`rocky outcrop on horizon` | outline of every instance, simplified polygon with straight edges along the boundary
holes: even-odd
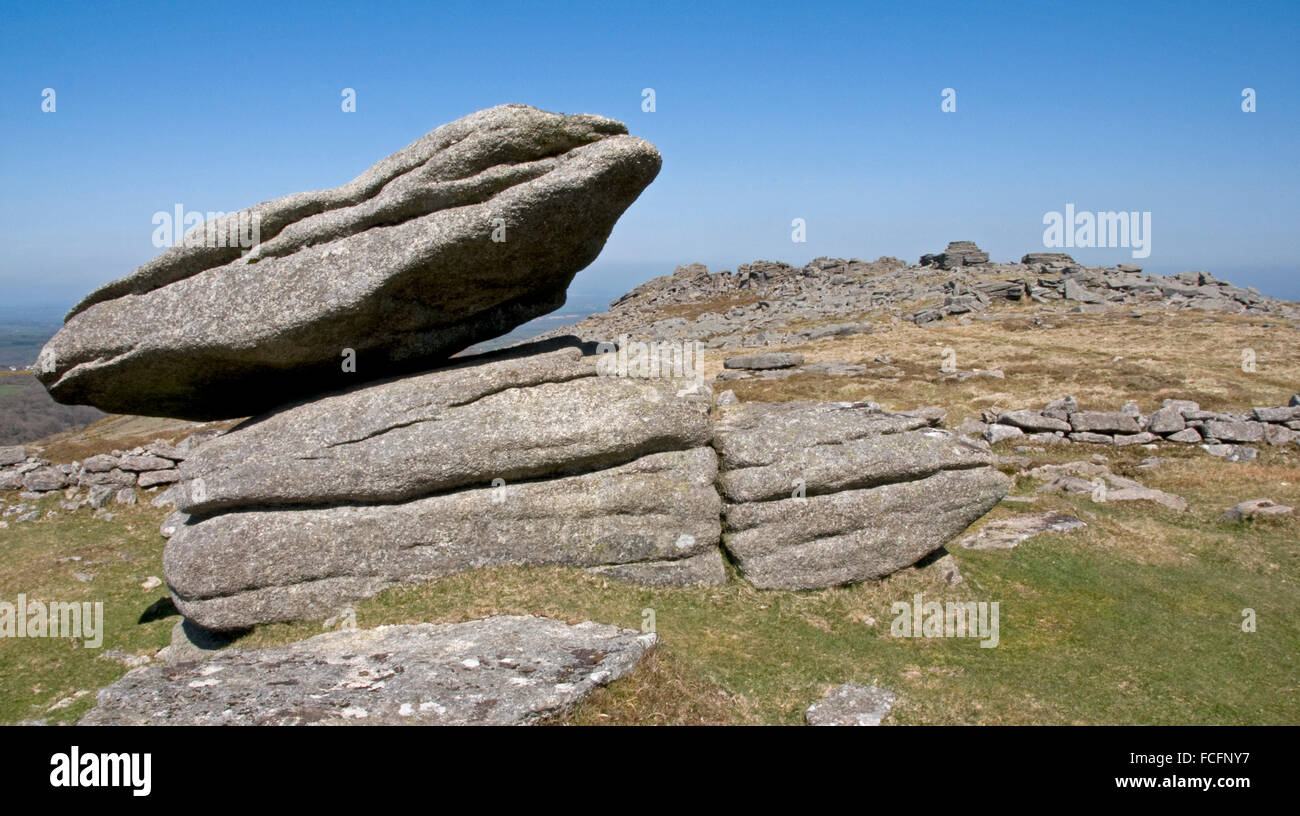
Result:
[[[1186,272],[1168,277],[1143,273],[1138,266],[1121,263],[1114,267],[1084,267],[1063,253],[1029,253],[1018,263],[979,262],[984,253],[969,242],[953,242],[948,253],[924,257],[918,266],[888,256],[875,260],[818,258],[801,267],[764,260],[711,274],[703,264],[690,264],[640,285],[612,303],[607,311],[542,336],[574,335],[591,342],[612,342],[622,334],[642,340],[697,340],[707,348],[730,350],[805,343],[825,338],[888,331],[901,320],[923,326],[950,317],[979,319],[1000,303],[1029,302],[1066,307],[1081,313],[1101,313],[1118,308],[1148,307],[1277,317],[1300,327],[1300,305],[1267,297],[1252,287],[1236,287],[1205,272]],[[706,308],[712,301],[737,301],[719,311]]]

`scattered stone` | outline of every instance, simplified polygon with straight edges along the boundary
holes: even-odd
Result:
[[[139,473],[138,482],[138,486],[142,488],[147,488],[165,484],[173,484],[180,481],[182,477],[180,470],[172,469],[151,471]]]
[[[1070,255],[1062,253],[1028,253],[1022,257],[1021,263],[1028,265],[1034,264],[1047,265],[1074,265],[1075,262]]]
[[[1252,461],[1257,458],[1258,452],[1255,448],[1228,444],[1206,444],[1201,447],[1209,454],[1223,459],[1228,462],[1237,462]]]
[[[1194,428],[1188,428],[1172,434],[1167,437],[1168,440],[1183,443],[1198,444],[1202,442],[1202,438],[1199,432]]]
[[[1088,432],[1087,431],[1070,433],[1068,438],[1074,442],[1097,444],[1103,444],[1114,445],[1114,438],[1110,435]]]
[[[976,532],[966,536],[960,542],[961,547],[972,549],[1010,549],[1040,534],[1065,532],[1086,527],[1086,523],[1074,516],[1054,511],[1038,515],[1023,515],[995,519],[985,524]]]
[[[1007,440],[1025,436],[1024,431],[1017,427],[998,424],[988,425],[984,435],[986,440],[991,444],[996,444]]]
[[[1039,431],[1057,431],[1068,432],[1072,430],[1071,424],[1066,421],[1045,415],[1041,412],[1029,410],[1020,410],[1002,413],[999,417],[999,422],[1006,423],[1026,430]]]
[[[865,686],[854,684],[845,684],[834,688],[806,710],[805,719],[809,726],[878,726],[889,713],[896,698],[893,693],[875,686]]]
[[[1064,285],[1064,297],[1069,300],[1096,304],[1103,303],[1105,299],[1100,295],[1086,288],[1072,278],[1066,278]]]
[[[85,471],[93,473],[108,472],[113,470],[119,467],[119,459],[113,456],[102,454],[89,457],[84,461],[82,466]]]
[[[25,448],[20,445],[15,446],[0,446],[0,467],[23,463],[26,459]]]
[[[403,625],[327,633],[297,643],[255,650],[228,648],[202,661],[140,667],[99,693],[96,707],[80,720],[81,725],[296,725],[360,722],[383,725],[510,725],[535,723],[567,711],[592,691],[631,672],[656,642],[655,636],[589,622],[572,626],[547,618],[501,616],[463,623]]]
[[[1255,422],[1241,422],[1209,420],[1205,422],[1203,432],[1205,436],[1225,442],[1254,442],[1263,441],[1264,431],[1262,424]]]
[[[1151,416],[1146,429],[1154,434],[1173,434],[1184,430],[1186,426],[1182,413],[1177,407],[1167,406],[1155,411]]]
[[[129,668],[133,669],[151,662],[152,658],[145,655],[133,655],[117,649],[108,649],[98,655],[98,659],[109,660],[115,661]]]
[[[1113,443],[1117,446],[1125,446],[1139,444],[1148,444],[1154,442],[1159,441],[1160,437],[1155,434],[1148,432],[1141,432],[1134,434],[1116,434],[1113,439]]]
[[[732,369],[761,370],[787,368],[802,365],[804,359],[802,355],[796,353],[769,352],[765,353],[739,355],[728,357],[724,360],[724,368]]]
[[[68,483],[67,477],[55,468],[51,467],[39,467],[26,473],[23,477],[23,486],[27,491],[44,492],[63,489]]]
[[[944,407],[936,405],[924,406],[914,409],[897,412],[899,416],[916,418],[924,420],[933,427],[938,427],[943,425],[947,415],[947,411]]]
[[[840,361],[824,361],[807,364],[798,370],[802,373],[829,376],[858,376],[868,373],[867,365],[856,364]]]
[[[1280,423],[1284,423],[1291,420],[1300,419],[1300,406],[1268,408],[1255,407],[1252,412],[1255,419],[1260,422]]]
[[[1082,432],[1106,434],[1138,434],[1141,430],[1135,418],[1123,412],[1079,411],[1070,415],[1069,421],[1075,432]]]
[[[1291,514],[1293,507],[1278,504],[1269,499],[1261,498],[1241,502],[1226,511],[1219,521],[1224,522],[1232,522],[1259,517],[1270,517]]]
[[[130,472],[136,472],[159,471],[173,468],[174,464],[173,460],[151,455],[129,455],[120,457],[118,467],[123,470]]]

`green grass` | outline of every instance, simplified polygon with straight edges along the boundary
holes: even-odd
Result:
[[[17,524],[9,515],[9,529],[0,530],[0,601],[15,603],[20,592],[30,600],[103,603],[104,633],[102,648],[85,648],[79,638],[0,638],[0,723],[12,723],[25,719],[47,719],[53,722],[72,722],[94,705],[94,691],[118,679],[128,670],[122,662],[100,657],[111,648],[130,654],[151,655],[169,641],[170,630],[179,617],[139,622],[150,606],[167,597],[165,586],[146,591],[139,586],[149,576],[162,577],[160,523],[164,513],[147,506],[113,508],[116,517],[110,521],[92,519],[89,508],[70,513],[59,510],[57,518]],[[89,692],[68,707],[50,711],[50,706],[81,691]],[[58,507],[56,498],[41,500],[42,513]],[[91,573],[94,579],[83,583],[73,573]],[[16,494],[0,494],[0,499],[17,502]],[[80,556],[81,561],[60,560]]]
[[[1293,518],[1225,525],[1217,519],[1234,501],[1263,496],[1300,506],[1300,462],[1267,448],[1256,463],[1227,465],[1194,448],[1162,447],[1155,471],[1133,467],[1148,450],[1112,450],[1111,470],[1188,498],[1191,508],[1182,514],[1145,502],[1094,504],[1089,497],[1041,494],[1033,506],[1002,504],[987,517],[1058,509],[1080,515],[1089,527],[1066,534],[1044,535],[1009,551],[954,551],[966,581],[950,587],[931,569],[907,569],[882,582],[810,592],[759,591],[738,577],[715,588],[649,588],[562,568],[500,568],[466,573],[428,584],[393,589],[357,605],[358,625],[471,619],[494,614],[542,614],[573,622],[591,619],[640,630],[643,610],[653,608],[661,646],[638,672],[593,695],[563,722],[798,724],[807,706],[833,685],[846,682],[878,683],[900,695],[890,722],[898,724],[1300,724],[1300,588],[1300,520]],[[138,587],[148,575],[161,575],[160,510],[145,506],[120,510],[114,522],[92,521],[87,510],[0,530],[0,599],[13,602],[17,593],[57,600],[103,600],[108,624],[103,648],[149,655],[165,644],[175,617],[140,623],[139,619],[165,592]],[[93,693],[61,711],[47,708],[76,691],[97,689],[125,673],[125,667],[65,640],[0,640],[0,723],[36,717],[70,722],[93,705]],[[1000,646],[983,650],[976,639],[897,639],[890,637],[891,605],[921,592],[929,600],[997,601],[1000,605]],[[323,630],[320,621],[258,627],[239,643],[252,648],[309,637]],[[1095,447],[1035,453],[1040,461],[1087,458]],[[1259,631],[1241,632],[1241,611],[1255,609]],[[1021,479],[1014,493],[1032,495],[1038,483]],[[94,572],[91,583],[76,582],[73,572]],[[84,561],[58,563],[73,554]]]

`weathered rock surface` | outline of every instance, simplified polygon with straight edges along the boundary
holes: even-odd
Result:
[[[173,627],[169,646],[159,655],[169,665],[206,660],[231,644],[231,638],[223,633],[205,629],[188,619],[184,619]]]
[[[1230,522],[1259,517],[1268,517],[1286,515],[1292,512],[1293,508],[1289,506],[1278,504],[1269,499],[1261,498],[1238,503],[1224,513],[1220,520],[1222,522]]]
[[[1029,409],[1006,411],[996,415],[985,411],[984,423],[969,419],[958,428],[963,433],[978,432],[992,444],[1012,438],[1047,444],[1062,441],[1050,439],[1046,433],[1068,433],[1068,441],[1121,446],[1167,441],[1194,444],[1206,441],[1214,443],[1206,446],[1207,452],[1236,461],[1248,461],[1255,456],[1255,449],[1217,442],[1266,442],[1270,445],[1284,447],[1300,440],[1300,432],[1290,426],[1300,424],[1292,418],[1295,407],[1256,407],[1249,413],[1237,414],[1202,411],[1195,401],[1166,399],[1160,408],[1149,415],[1142,414],[1137,403],[1129,403],[1118,411],[1080,411],[1073,396],[1050,403],[1040,411]],[[1025,436],[1025,431],[1037,432]]]
[[[995,504],[1007,491],[1009,479],[991,468],[992,452],[982,443],[931,427],[927,417],[885,413],[870,403],[743,403],[725,407],[716,421],[714,439],[720,462],[719,490],[726,501],[724,543],[747,579],[761,588],[809,589],[879,578],[910,565],[942,546]]]
[[[983,251],[972,241],[951,241],[943,253],[923,256],[920,260],[922,266],[935,265],[942,269],[952,269],[964,266],[984,264],[989,261],[989,254]]]
[[[890,691],[874,686],[864,686],[856,684],[844,684],[833,689],[806,710],[805,719],[809,726],[878,726],[889,713],[895,700],[895,695]]]
[[[997,317],[989,312],[999,301],[1028,299],[1040,304],[1070,305],[1066,290],[1094,301],[1079,303],[1078,310],[1100,314],[1119,307],[1149,307],[1164,311],[1207,308],[1300,321],[1296,304],[1275,300],[1249,288],[1235,287],[1199,271],[1167,277],[1145,274],[1125,263],[1113,268],[1082,267],[1061,253],[1029,253],[1018,263],[985,263],[987,257],[967,242],[953,242],[951,258],[927,255],[911,266],[895,258],[864,259],[817,258],[800,267],[764,260],[713,273],[701,264],[680,265],[673,274],[650,280],[612,303],[609,310],[557,331],[600,342],[627,333],[638,339],[698,340],[710,348],[733,350],[797,344],[844,333],[889,331],[898,318],[925,326],[959,314],[961,319]],[[692,320],[677,315],[676,307],[717,300],[719,310],[700,313]],[[738,295],[758,295],[761,300],[740,305],[724,305]],[[1036,329],[1050,329],[1054,322],[1035,317],[1031,324]]]
[[[925,418],[883,413],[875,407],[850,403],[745,403],[725,408],[715,427],[715,446],[720,453],[720,491],[729,502],[749,502],[788,497],[800,487],[808,495],[866,487],[918,478],[945,469],[978,467],[992,462],[988,447],[930,426]]]
[[[94,292],[78,305],[38,358],[37,375],[59,402],[91,404],[111,412],[207,419],[249,416],[297,398],[428,367],[479,341],[496,337],[563,304],[571,278],[597,256],[618,218],[657,174],[662,159],[652,145],[630,136],[620,122],[591,115],[558,115],[517,104],[481,111],[436,129],[338,189],[290,195],[210,222],[137,271]],[[245,256],[240,246],[214,246],[240,221],[256,217],[261,239]],[[356,352],[356,373],[344,372],[340,359],[346,348]]]
[[[712,394],[704,383],[675,379],[596,376],[596,357],[583,356],[579,347],[553,342],[531,345],[452,368],[361,387],[281,410],[253,420],[206,444],[183,463],[178,509],[191,513],[209,513],[234,507],[400,501],[451,489],[528,479],[618,465],[650,453],[707,446],[711,433],[708,416]]]
[[[1053,464],[1042,465],[1029,471],[1027,475],[1031,478],[1049,480],[1038,488],[1038,492],[1062,491],[1079,494],[1091,494],[1095,502],[1118,501],[1150,501],[1179,512],[1185,511],[1188,505],[1186,500],[1179,496],[1145,486],[1134,480],[1111,473],[1107,467],[1096,462],[1075,461],[1057,465]]]
[[[765,353],[738,355],[729,357],[724,360],[724,368],[731,369],[762,370],[788,368],[801,365],[804,360],[802,355],[794,353],[769,352]]]
[[[959,543],[963,548],[976,549],[1011,549],[1040,534],[1066,532],[1085,527],[1086,523],[1073,515],[1052,511],[1043,514],[1014,516],[992,520],[984,525],[976,532],[962,538]]]
[[[589,621],[571,626],[549,618],[501,616],[462,623],[404,625],[326,633],[298,643],[255,650],[227,649],[202,662],[141,666],[99,693],[96,707],[80,720],[81,725],[305,725],[312,724],[509,725],[534,723],[564,712],[596,688],[630,673],[656,642],[655,637]]]
[[[989,467],[963,470],[943,470],[923,478],[859,490],[847,490],[821,495],[727,505],[724,511],[728,531],[723,540],[746,578],[760,588],[809,589],[848,584],[882,577],[909,565],[942,546],[996,504],[1007,491],[1010,479]]]
[[[1141,431],[1136,419],[1129,415],[1122,412],[1112,411],[1108,412],[1098,411],[1081,411],[1070,415],[1069,421],[1075,432],[1083,432],[1109,434],[1117,433],[1128,434],[1134,434]]]
[[[653,562],[668,562],[718,551],[720,501],[715,490],[716,456],[710,448],[650,454],[627,464],[579,475],[464,490],[398,503],[317,508],[247,509],[190,521],[175,532],[164,549],[164,572],[179,611],[207,629],[232,630],[270,621],[319,618],[394,584],[427,580],[474,568],[510,564],[540,564],[591,567],[629,565],[650,572]],[[695,583],[701,574],[668,564],[652,583]],[[719,571],[697,561],[705,576],[721,576]]]

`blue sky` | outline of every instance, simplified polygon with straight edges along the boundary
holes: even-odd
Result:
[[[574,296],[611,296],[692,260],[727,269],[757,258],[803,263],[815,256],[916,258],[958,239],[974,239],[998,261],[1042,250],[1043,213],[1066,208],[1152,212],[1151,256],[1140,263],[1157,273],[1199,268],[1300,301],[1295,219],[1300,203],[1300,12],[1297,4],[1109,3],[619,3],[443,3],[71,4],[7,2],[0,10],[0,215],[8,229],[0,259],[0,290],[9,307],[68,306],[85,292],[154,257],[152,214],[174,208],[229,211],[296,191],[336,186],[431,129],[477,109],[508,102],[618,117],[664,153],[663,172],[620,222],[600,259],[574,282]],[[1081,261],[1099,264],[1133,261],[1127,248],[1072,250]],[[342,88],[357,92],[357,112],[340,111]],[[1256,90],[1257,112],[1241,112],[1242,88]],[[807,243],[790,241],[794,217],[807,222]],[[956,90],[957,112],[940,111],[944,88]],[[40,110],[44,88],[56,89],[56,112]],[[656,111],[642,112],[642,88],[655,89]]]

